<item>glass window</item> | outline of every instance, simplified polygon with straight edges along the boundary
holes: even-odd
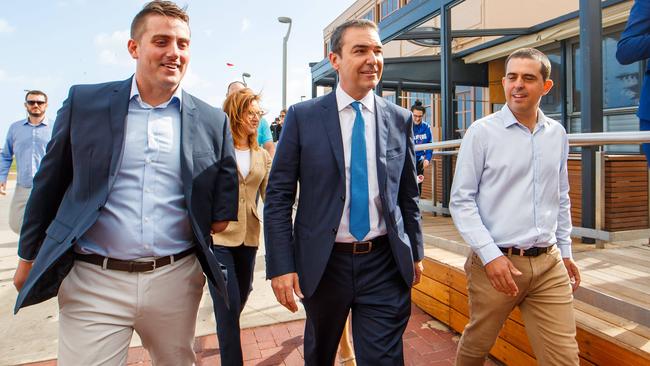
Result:
[[[374,22],[375,20],[375,11],[373,6],[368,12],[363,15],[362,15],[360,19],[364,19],[369,20]]]
[[[554,82],[554,86],[547,95],[542,97],[540,107],[545,114],[561,113],[562,102],[561,93],[563,87],[561,77],[561,51],[559,48],[552,50],[545,50],[544,52],[548,57],[551,63],[551,72],[550,79]]]
[[[424,121],[428,123],[432,127],[434,127],[433,120],[433,112],[434,108],[432,104],[432,94],[428,93],[416,92],[410,92],[408,96],[408,108],[410,109],[413,104],[414,104],[416,100],[420,100],[423,106],[426,110],[424,117]]]
[[[603,122],[603,129],[607,132],[639,131],[639,118],[634,114],[624,114],[622,115],[613,115],[605,116]],[[605,145],[604,150],[608,152],[627,153],[640,153],[640,145],[636,144],[634,145]]]
[[[617,40],[620,38],[620,32],[614,33],[603,35],[602,53],[603,63],[603,108],[610,108],[633,107],[639,105],[640,88],[642,73],[640,61],[629,65],[623,65],[619,64],[615,57]],[[580,45],[577,43],[572,46],[573,66],[573,112],[581,111],[581,90],[579,90],[582,84],[583,72],[581,65],[581,58]]]
[[[383,19],[390,14],[397,10],[399,6],[399,0],[383,0],[380,5],[381,19]]]

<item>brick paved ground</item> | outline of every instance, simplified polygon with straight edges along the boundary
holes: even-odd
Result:
[[[303,340],[304,320],[246,329],[242,330],[242,346],[246,365],[268,366],[277,365],[295,366],[304,364],[303,357]],[[458,335],[413,305],[411,317],[403,338],[406,365],[452,366],[455,358],[455,352],[458,340]],[[199,366],[215,366],[220,365],[218,344],[215,334],[197,338],[195,342],[195,349],[197,353]],[[148,354],[141,346],[129,349],[128,366],[151,366]],[[23,366],[53,366],[57,364],[55,360],[27,364]],[[496,366],[495,362],[489,361],[485,365]]]

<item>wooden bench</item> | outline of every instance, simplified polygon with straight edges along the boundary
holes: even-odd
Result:
[[[579,345],[581,365],[601,365],[605,366],[618,365],[635,366],[650,365],[650,329],[577,300],[575,306],[577,329],[577,340]],[[412,290],[413,302],[425,311],[458,332],[462,332],[468,321],[469,315],[465,274],[463,268],[465,257],[439,248],[427,248],[426,253],[427,257],[424,262],[424,273],[421,283]],[[491,352],[494,357],[507,365],[523,366],[536,364],[532,349],[528,341],[519,309],[515,308],[506,322]]]

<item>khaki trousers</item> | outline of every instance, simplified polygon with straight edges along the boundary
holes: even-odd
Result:
[[[459,344],[456,362],[457,366],[483,365],[486,357],[494,344],[505,321],[516,305],[520,308],[529,340],[539,365],[579,365],[579,360],[573,304],[573,297],[568,275],[558,249],[554,246],[550,252],[536,257],[513,256],[509,257],[513,264],[523,274],[517,277],[513,276],[519,290],[518,295],[514,297],[508,296],[494,289],[488,279],[481,261],[476,254],[471,254],[465,265],[468,282],[470,320],[464,331]]]
[[[59,311],[59,347],[58,366],[79,365],[126,365],[128,348],[134,330],[139,334],[144,347],[148,350],[154,365],[186,366],[195,364],[196,360],[193,348],[196,318],[205,280],[197,258],[193,255],[150,272],[136,273],[103,269],[98,265],[77,261],[62,283],[58,293]]]
[[[26,203],[29,197],[31,192],[31,188],[27,188],[16,185],[14,194],[12,200],[10,204],[9,219],[9,225],[12,231],[19,235],[22,226],[24,215]]]

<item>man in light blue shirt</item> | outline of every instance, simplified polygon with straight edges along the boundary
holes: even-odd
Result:
[[[228,119],[225,113],[182,90],[180,85],[190,60],[190,32],[188,15],[172,1],[153,0],[133,18],[127,50],[136,63],[135,74],[126,80],[89,85],[73,85],[54,122],[52,140],[34,179],[18,247],[19,264],[14,275],[14,285],[19,291],[14,311],[58,296],[59,337],[58,365],[123,365],[127,363],[128,348],[135,330],[155,365],[191,366],[197,363],[193,348],[197,313],[206,279],[226,298],[225,281],[220,265],[211,250],[211,232],[223,231],[230,221],[237,220],[238,186],[237,169]]]
[[[506,61],[506,74],[502,81],[507,102],[502,110],[473,123],[465,134],[457,160],[449,207],[456,226],[473,251],[465,265],[468,281],[470,320],[459,343],[456,365],[482,365],[506,319],[515,306],[520,307],[532,348],[540,365],[579,365],[572,294],[580,283],[580,275],[571,253],[571,225],[567,163],[569,146],[566,132],[561,124],[545,116],[539,108],[541,97],[549,92],[554,83],[549,79],[551,65],[547,57],[537,49],[525,48],[513,52]]]
[[[45,153],[47,144],[51,138],[52,127],[45,114],[47,107],[47,96],[44,92],[37,90],[27,91],[24,104],[28,115],[27,118],[13,123],[9,129],[3,150],[0,156],[0,195],[6,195],[6,180],[15,155],[16,161],[17,175],[15,192],[11,202],[9,216],[9,225],[12,230],[19,235],[23,219],[25,205],[31,191],[33,178]]]

